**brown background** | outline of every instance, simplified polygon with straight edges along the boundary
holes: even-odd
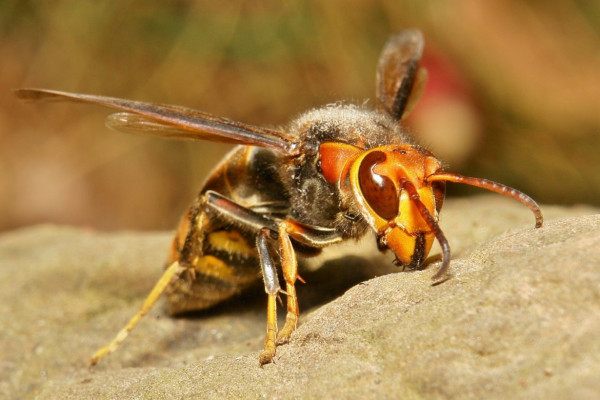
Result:
[[[341,99],[373,103],[375,66],[379,52],[389,33],[407,27],[419,27],[426,36],[431,84],[411,123],[426,143],[457,172],[491,178],[523,189],[543,203],[600,203],[600,6],[598,2],[568,1],[523,2],[519,1],[376,1],[348,2],[290,1],[283,5],[274,1],[187,2],[69,1],[40,2],[16,0],[0,2],[0,231],[39,222],[68,223],[106,229],[171,229],[211,168],[229,147],[210,143],[172,142],[117,133],[103,127],[106,111],[97,107],[53,104],[25,105],[15,100],[9,90],[18,87],[43,87],[184,105],[250,123],[278,126],[309,108]]]

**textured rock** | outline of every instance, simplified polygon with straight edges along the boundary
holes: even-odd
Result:
[[[186,318],[168,318],[163,303],[157,305],[117,351],[92,370],[85,368],[90,355],[109,340],[136,310],[158,276],[171,234],[126,232],[102,233],[66,227],[38,226],[0,235],[0,397],[79,398],[209,398],[359,398],[503,398],[590,399],[600,397],[600,230],[599,211],[588,207],[544,207],[546,226],[534,231],[533,218],[521,205],[492,196],[447,201],[441,223],[453,250],[450,279],[435,286],[429,280],[438,263],[435,258],[426,270],[372,277],[389,269],[389,260],[374,256],[372,241],[363,246],[349,245],[364,256],[341,256],[338,248],[320,268],[302,274],[308,283],[298,288],[302,309],[301,324],[289,344],[278,348],[276,363],[259,368],[257,357],[263,341],[266,299],[260,287],[214,310]]]

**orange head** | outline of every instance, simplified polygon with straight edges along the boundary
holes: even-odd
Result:
[[[341,191],[350,191],[361,214],[377,235],[379,244],[382,249],[390,249],[395,253],[397,264],[414,268],[420,266],[429,252],[434,240],[436,232],[432,224],[437,224],[437,216],[443,201],[445,187],[443,182],[429,183],[425,179],[442,168],[439,160],[426,150],[410,145],[390,145],[364,150],[348,145],[336,143],[323,143],[321,147],[321,163],[324,176],[329,182],[337,182]]]
[[[480,187],[509,196],[528,206],[536,215],[536,228],[542,225],[542,217],[540,209],[530,197],[514,189],[485,179],[471,178],[444,172],[438,159],[428,151],[416,146],[406,144],[381,146],[366,150],[347,144],[328,142],[320,145],[321,167],[324,178],[329,182],[336,185],[342,193],[350,194],[359,212],[371,228],[376,232],[380,249],[391,249],[395,255],[397,264],[413,268],[420,266],[428,254],[435,238],[442,247],[442,265],[433,278],[439,279],[449,267],[450,249],[447,241],[438,224],[438,214],[443,203],[446,181],[458,182]]]
[[[434,157],[418,148],[408,145],[400,146],[383,146],[364,152],[352,164],[349,171],[349,184],[359,209],[368,223],[376,232],[380,246],[391,249],[396,257],[396,262],[400,265],[416,268],[422,264],[432,245],[435,235],[434,228],[430,225],[437,220],[437,216],[442,204],[444,193],[444,186],[439,184],[434,186],[426,182],[425,178],[440,169],[440,162]]]

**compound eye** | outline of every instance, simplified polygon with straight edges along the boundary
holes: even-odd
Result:
[[[386,156],[384,152],[380,151],[373,151],[366,156],[362,161],[358,173],[358,177],[360,188],[365,199],[371,208],[382,218],[388,220],[392,220],[398,215],[399,201],[399,195],[393,181],[387,177],[376,173],[372,170],[376,165],[386,160]]]

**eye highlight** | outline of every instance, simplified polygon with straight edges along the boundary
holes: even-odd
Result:
[[[359,168],[358,177],[360,188],[365,199],[370,207],[382,218],[390,221],[398,215],[399,201],[399,194],[393,181],[387,177],[376,173],[372,170],[376,165],[385,161],[386,157],[385,153],[381,151],[373,151],[364,157]]]

